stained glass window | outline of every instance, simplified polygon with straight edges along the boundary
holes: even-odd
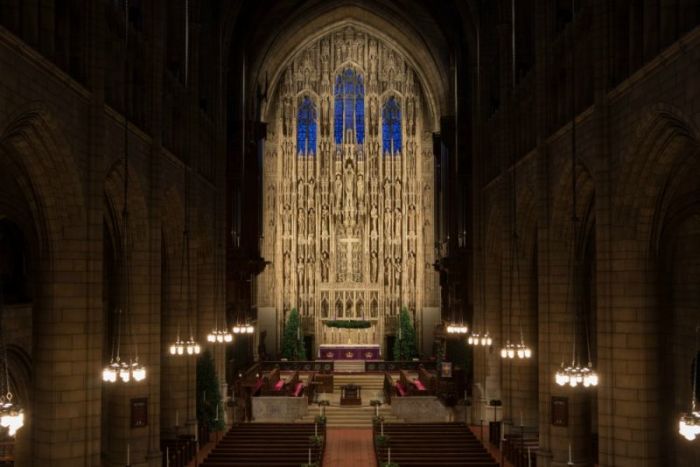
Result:
[[[363,144],[364,140],[364,92],[363,77],[351,69],[346,69],[336,78],[335,89],[334,135],[336,144],[342,144],[345,132],[350,129],[354,130],[356,140],[358,144]]]
[[[382,117],[383,153],[392,155],[401,151],[402,146],[401,123],[401,111],[398,103],[392,95],[383,106]]]
[[[310,98],[306,96],[299,107],[297,118],[297,152],[300,154],[316,154],[317,125],[316,114],[316,110],[314,105]]]

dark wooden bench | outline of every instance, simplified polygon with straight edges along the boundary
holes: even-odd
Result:
[[[390,438],[391,456],[391,461],[403,466],[460,466],[483,467],[496,467],[498,464],[491,456],[480,441],[463,424],[455,423],[406,423],[404,424],[384,424],[384,434]],[[388,446],[374,445],[378,463],[387,462],[388,458]]]
[[[235,425],[219,440],[216,446],[200,465],[204,467],[245,466],[283,466],[296,467],[307,462],[310,448],[312,461],[320,463],[325,445],[325,436],[324,441],[320,446],[310,444],[309,438],[314,435],[314,424],[255,423]],[[325,435],[324,428],[319,434]]]

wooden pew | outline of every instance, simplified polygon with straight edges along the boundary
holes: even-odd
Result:
[[[311,446],[309,437],[314,435],[314,424],[257,423],[249,424],[235,425],[221,439],[201,465],[202,467],[245,466],[283,466],[296,467],[308,461],[309,448],[311,448],[312,462],[321,462],[325,445],[325,427],[320,427],[319,435],[323,436],[324,442],[319,446]]]
[[[416,467],[443,466],[495,467],[498,465],[481,443],[464,424],[454,423],[407,423],[403,424],[384,424],[384,434],[390,438],[391,454],[391,460],[399,465]],[[378,464],[388,460],[388,447],[375,445]]]

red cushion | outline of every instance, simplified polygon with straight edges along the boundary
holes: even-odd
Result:
[[[275,391],[279,391],[283,388],[284,384],[284,380],[281,380],[281,379],[275,384],[274,389]]]
[[[298,382],[295,387],[295,389],[293,395],[296,397],[300,396],[301,393],[303,389],[303,384],[302,382]]]
[[[413,381],[413,383],[419,391],[425,391],[426,389],[426,388],[420,380],[417,379]]]
[[[263,379],[259,379],[256,384],[254,389],[253,393],[256,393],[263,385]]]
[[[402,384],[397,382],[395,386],[400,397],[401,396],[405,396],[406,392]]]

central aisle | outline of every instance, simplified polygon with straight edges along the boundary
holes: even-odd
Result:
[[[324,467],[376,467],[376,463],[372,439],[372,429],[360,428],[332,428],[328,427],[326,434],[327,438],[323,464]]]

